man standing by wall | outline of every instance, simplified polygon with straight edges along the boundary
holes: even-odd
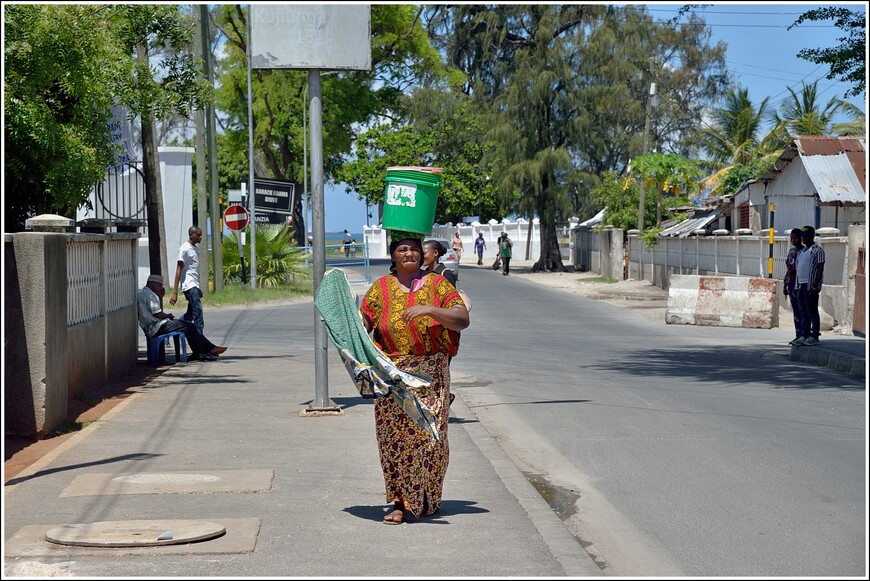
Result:
[[[820,326],[819,297],[823,278],[825,258],[824,250],[814,241],[815,231],[812,226],[804,226],[801,230],[801,237],[804,248],[798,253],[796,271],[797,288],[801,322],[801,340],[794,344],[798,345],[819,345]]]
[[[189,240],[182,244],[179,250],[173,293],[169,301],[172,306],[177,303],[179,283],[188,303],[187,310],[182,319],[191,322],[202,335],[204,323],[201,299],[203,295],[200,287],[199,276],[199,252],[196,245],[202,240],[202,230],[192,225],[188,230]]]

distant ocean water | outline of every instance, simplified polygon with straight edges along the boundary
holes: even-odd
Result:
[[[328,244],[329,243],[335,241],[339,242],[339,243],[343,241],[344,234],[342,230],[342,232],[325,232],[325,239]],[[362,233],[351,233],[351,237],[357,242],[362,242],[364,238]]]

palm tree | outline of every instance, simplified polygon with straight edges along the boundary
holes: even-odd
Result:
[[[787,88],[792,98],[784,102],[779,109],[773,116],[778,131],[785,130],[788,135],[781,134],[781,138],[789,139],[799,135],[830,135],[833,131],[833,119],[843,106],[843,102],[837,95],[831,98],[823,109],[819,109],[817,85],[818,80],[808,85],[802,82],[802,88],[799,95],[791,87]]]
[[[764,99],[758,107],[754,106],[748,94],[748,89],[729,90],[724,107],[714,111],[712,124],[700,132],[697,142],[700,148],[708,157],[706,164],[714,173],[702,181],[702,185],[713,193],[717,193],[719,184],[725,175],[735,166],[745,166],[760,158],[768,159],[772,162],[779,155],[781,148],[775,130],[760,137],[761,127],[764,119],[769,113],[768,98]]]
[[[283,286],[294,280],[307,280],[311,278],[310,268],[305,267],[305,250],[295,246],[292,231],[282,226],[273,226],[265,227],[259,226],[257,230],[256,240],[257,274],[257,285],[261,288],[275,288]],[[238,246],[236,236],[224,236],[222,244],[223,248],[223,268],[225,281],[240,281],[242,272]]]
[[[834,124],[831,129],[833,133],[840,136],[850,136],[863,137],[867,135],[866,117],[866,113],[852,103],[847,101],[841,101],[841,109],[843,113],[851,119],[851,121]]]
[[[764,141],[758,138],[762,122],[769,111],[768,106],[769,98],[765,98],[757,108],[752,103],[748,95],[748,89],[730,90],[726,97],[725,106],[715,111],[711,125],[700,132],[699,143],[701,150],[707,154],[712,162],[723,164],[745,164],[757,157],[757,151]]]

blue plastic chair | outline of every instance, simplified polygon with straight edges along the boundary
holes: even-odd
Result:
[[[176,362],[180,361],[184,363],[188,361],[185,335],[183,331],[174,331],[153,337],[146,336],[147,353],[149,364],[153,367],[157,367],[162,345],[168,345],[170,337],[174,340],[175,356]]]

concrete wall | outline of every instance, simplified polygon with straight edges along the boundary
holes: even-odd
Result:
[[[68,384],[67,376],[68,358],[66,346],[67,298],[66,248],[68,235],[57,233],[5,235],[4,245],[7,259],[4,272],[7,293],[4,318],[5,394],[5,433],[44,436],[66,419]]]
[[[141,331],[138,325],[136,308],[127,308],[96,320],[68,328],[66,335],[69,362],[68,369],[68,397],[74,398],[100,386],[125,372],[138,362],[138,336]]]
[[[608,227],[600,231],[589,228],[573,228],[571,235],[573,246],[573,267],[579,271],[588,271],[620,281],[625,279],[624,230]]]
[[[135,307],[135,252],[136,234],[80,234],[23,232],[4,236],[4,286],[5,298],[4,329],[4,427],[7,434],[43,437],[67,420],[69,400],[107,382],[136,364],[138,356],[138,329]],[[86,245],[86,252],[77,252]]]

